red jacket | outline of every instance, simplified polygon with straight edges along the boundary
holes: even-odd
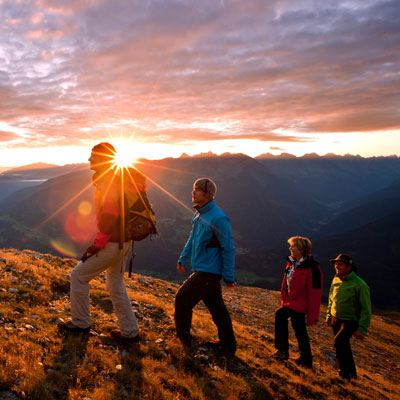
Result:
[[[287,273],[291,265],[289,257],[286,259],[288,260],[282,284],[281,295],[281,304],[295,311],[306,314],[307,320],[307,325],[312,325],[316,324],[318,320],[321,300],[323,277],[319,264],[315,261],[311,255],[308,255],[306,259],[302,261],[300,265],[297,265],[290,281],[289,292],[287,289]]]

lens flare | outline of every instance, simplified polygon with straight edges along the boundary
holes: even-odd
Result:
[[[94,213],[83,215],[79,210],[70,211],[67,215],[64,224],[64,229],[70,239],[77,243],[84,243],[88,242],[93,239],[96,232],[96,219]]]
[[[84,216],[88,216],[91,212],[93,207],[92,206],[90,202],[86,201],[82,201],[79,205],[78,207],[78,211],[80,215]]]
[[[58,240],[52,239],[51,238],[50,243],[53,248],[64,256],[76,258],[77,257],[77,253],[74,248],[73,250],[73,246],[71,243],[67,243],[62,240]]]

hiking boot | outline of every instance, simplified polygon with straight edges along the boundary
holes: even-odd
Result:
[[[210,347],[215,350],[220,351],[234,355],[236,351],[236,346],[233,348],[229,346],[222,344],[221,344],[220,340],[215,340],[211,341],[208,341],[207,344]]]
[[[190,348],[192,345],[192,338],[190,334],[186,333],[184,335],[180,336],[178,336],[178,338],[185,347]]]
[[[277,360],[282,360],[280,361],[288,360],[289,356],[288,351],[284,351],[278,350],[276,352],[271,355],[271,357]]]
[[[112,330],[110,333],[113,338],[123,341],[131,343],[138,343],[140,339],[139,334],[138,334],[134,337],[129,337],[123,336],[119,330]]]
[[[91,326],[84,328],[79,327],[73,324],[72,321],[69,321],[65,322],[61,322],[58,324],[58,328],[59,330],[64,332],[79,333],[89,333],[91,328]]]
[[[302,366],[308,368],[312,368],[312,361],[304,359],[305,358],[300,357],[294,360],[295,362],[298,366]]]
[[[357,375],[352,374],[350,373],[346,374],[341,372],[338,372],[338,376],[343,379],[345,379],[350,382],[352,379],[355,380],[357,379]]]

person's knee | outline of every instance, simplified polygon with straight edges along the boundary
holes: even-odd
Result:
[[[75,267],[71,272],[70,278],[70,282],[71,288],[77,285],[80,281],[81,280],[80,275],[80,271],[79,269]]]
[[[349,345],[349,341],[347,340],[343,337],[339,335],[337,335],[334,340],[334,346],[336,349],[345,347]]]
[[[178,290],[177,294],[176,292],[175,301],[175,307],[180,307],[184,305],[187,301],[187,295],[186,291],[181,289]]]
[[[111,296],[124,296],[126,292],[125,286],[124,286],[122,282],[107,281],[106,283],[106,287]]]
[[[283,307],[279,307],[275,312],[275,320],[281,320],[288,319],[288,317],[285,311],[285,308]]]

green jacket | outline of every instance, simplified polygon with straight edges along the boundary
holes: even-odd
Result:
[[[366,334],[370,324],[371,314],[371,310],[370,291],[368,286],[361,278],[357,276],[355,272],[351,272],[342,279],[335,275],[330,288],[329,295],[327,318],[328,319],[332,316],[342,320],[351,320],[358,321],[358,330],[364,334]]]

